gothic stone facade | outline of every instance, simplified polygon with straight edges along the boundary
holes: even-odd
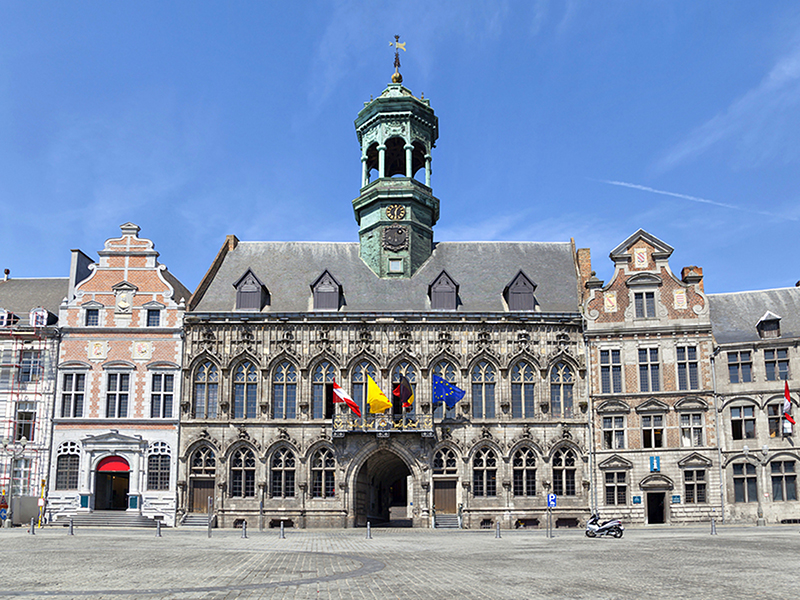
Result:
[[[595,505],[603,512],[637,524],[681,523],[705,520],[721,515],[720,480],[711,363],[713,348],[709,303],[703,289],[701,268],[689,267],[683,269],[681,280],[672,273],[668,261],[673,248],[641,229],[610,252],[616,271],[607,286],[592,275],[585,282],[585,334],[589,351],[591,390]],[[582,272],[589,272],[588,255],[582,256]]]
[[[180,397],[180,370],[184,300],[190,294],[158,260],[152,241],[138,237],[139,227],[129,222],[121,226],[121,236],[107,240],[96,264],[80,251],[73,251],[71,279],[78,282],[61,305],[59,316],[62,336],[58,369],[58,398],[55,411],[50,480],[49,509],[56,519],[94,510],[124,510],[174,523],[176,505],[175,462],[178,445],[178,410],[174,405]]]

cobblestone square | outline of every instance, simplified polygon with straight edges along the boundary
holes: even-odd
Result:
[[[209,540],[205,530],[165,529],[158,539],[153,530],[77,528],[71,538],[63,528],[46,528],[31,536],[24,529],[0,530],[4,561],[0,598],[215,599],[296,598],[474,598],[478,599],[521,598],[796,598],[800,557],[800,532],[797,527],[720,527],[716,537],[706,528],[630,529],[622,539],[587,539],[581,530],[556,530],[556,538],[548,539],[544,530],[503,531],[497,540],[494,531],[444,531],[413,529],[373,529],[373,539],[366,539],[366,529],[287,531],[283,541],[276,530],[251,531],[247,540],[234,530],[215,530]]]

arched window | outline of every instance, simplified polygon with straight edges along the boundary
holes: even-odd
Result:
[[[289,448],[282,448],[275,451],[272,458],[271,465],[271,485],[270,496],[273,498],[290,497],[295,497],[295,455]]]
[[[257,369],[249,362],[243,362],[237,367],[234,377],[234,419],[256,418],[257,396],[258,374]]]
[[[313,374],[312,393],[312,418],[317,419],[332,418],[333,414],[333,383],[335,375],[333,366],[328,361],[323,361],[315,367]]]
[[[474,418],[495,418],[495,404],[494,400],[495,382],[495,373],[491,364],[486,361],[481,361],[473,367],[471,375],[472,385],[472,410]]]
[[[530,448],[521,448],[515,452],[512,460],[513,474],[513,492],[514,496],[536,496],[536,464],[534,451]]]
[[[457,462],[455,453],[452,449],[444,448],[435,453],[433,463],[433,475],[452,475],[457,473]]]
[[[331,449],[319,449],[313,456],[311,464],[312,484],[312,497],[317,498],[333,498],[335,495],[335,460]]]
[[[456,384],[456,370],[452,364],[448,361],[440,361],[433,367],[433,375],[440,377],[449,383]],[[434,418],[440,418],[454,419],[456,415],[455,405],[453,408],[447,408],[445,402],[441,402],[435,405],[434,414]]]
[[[496,456],[493,450],[488,448],[484,448],[477,451],[473,459],[473,492],[474,496],[483,496],[492,497],[496,496],[497,464]]]
[[[255,497],[255,469],[256,463],[254,454],[251,450],[244,448],[240,448],[233,453],[230,465],[230,492],[232,497]]]
[[[559,449],[553,456],[552,462],[553,468],[553,493],[558,495],[575,496],[576,492],[575,477],[576,479],[576,459],[574,451],[569,449]]]
[[[201,419],[217,417],[218,397],[219,373],[217,367],[212,362],[208,361],[199,366],[195,373],[194,384],[194,394],[193,417]]]
[[[79,445],[75,442],[69,441],[60,445],[57,452],[56,483],[55,490],[77,490],[78,486],[80,455]]]
[[[376,371],[373,365],[367,361],[362,361],[353,368],[351,380],[353,398],[359,407],[363,416],[369,411],[365,407],[367,391],[367,376],[376,379]]]
[[[275,370],[273,376],[273,418],[278,419],[292,419],[296,418],[296,399],[297,375],[295,367],[287,361],[283,361]]]
[[[520,361],[512,367],[511,382],[512,400],[511,405],[513,418],[526,418],[530,419],[534,417],[534,409],[535,405],[534,396],[534,386],[535,372],[531,364],[525,361]]]
[[[155,442],[150,447],[148,451],[147,489],[161,491],[170,489],[170,469],[171,461],[169,445],[164,442]]]
[[[216,466],[215,455],[214,451],[209,446],[202,446],[196,450],[192,455],[191,462],[191,474],[196,476],[211,477],[215,475]]]
[[[400,382],[402,377],[405,376],[411,385],[412,393],[416,394],[416,372],[413,365],[406,361],[402,361],[396,365],[392,371],[392,394],[391,398],[393,405],[393,414],[400,414],[404,412],[413,416],[415,410],[415,402],[412,400],[410,407],[403,407],[404,402],[401,401],[399,396],[395,395],[394,392]]]
[[[551,391],[551,416],[554,418],[573,418],[573,395],[574,375],[570,366],[564,362],[559,362],[552,368],[550,377]]]

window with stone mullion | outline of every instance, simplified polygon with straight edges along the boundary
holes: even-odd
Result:
[[[160,491],[169,490],[170,472],[170,464],[171,460],[169,455],[165,454],[152,454],[148,459],[147,489]]]
[[[231,497],[255,497],[255,457],[252,451],[241,449],[234,452],[231,462]]]
[[[789,376],[789,370],[788,349],[783,348],[777,349],[764,349],[766,379],[770,381],[784,380],[788,380]]]
[[[535,455],[531,449],[527,448],[518,450],[514,455],[512,463],[513,473],[513,492],[514,496],[527,496],[531,497],[536,495],[536,470]]]
[[[694,390],[699,388],[699,384],[697,354],[697,350],[696,346],[677,347],[678,375],[678,384],[679,390]]]
[[[130,378],[130,374],[124,373],[109,373],[107,379],[106,418],[126,418],[128,411],[128,397]]]
[[[748,463],[738,463],[733,465],[734,497],[735,502],[739,503],[752,502],[757,502],[758,498],[757,496],[758,490],[755,465]]]
[[[553,457],[553,492],[558,495],[575,496],[576,492],[575,479],[576,475],[575,460],[575,453],[571,450],[562,449],[557,451]]]
[[[657,348],[639,348],[638,353],[639,363],[640,392],[656,392],[660,391],[660,368]]]
[[[488,497],[492,497],[496,496],[497,463],[495,453],[490,449],[478,450],[473,460],[473,495],[477,497],[483,496]]]
[[[534,371],[531,365],[526,362],[520,362],[513,367],[511,377],[512,382],[511,391],[511,398],[512,418],[533,418],[535,409],[534,388]]]
[[[797,500],[795,461],[771,461],[771,477],[773,501],[793,501]]]
[[[626,482],[627,474],[623,471],[616,472],[605,472],[605,505],[623,505],[627,504],[627,486]]]
[[[485,361],[481,361],[472,369],[472,409],[474,418],[495,418],[495,378],[493,366]]]
[[[685,501],[687,504],[706,503],[706,471],[703,469],[691,469],[684,471],[684,489]]]

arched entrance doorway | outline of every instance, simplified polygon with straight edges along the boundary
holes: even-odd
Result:
[[[128,499],[130,472],[129,463],[123,458],[119,456],[109,456],[100,461],[96,470],[95,493],[95,510],[126,510],[128,506]]]
[[[411,497],[410,487],[412,478],[409,467],[399,456],[388,450],[382,450],[369,457],[360,468],[355,481],[354,499],[355,503],[355,526],[365,526],[368,520],[373,525],[401,526],[412,527],[411,507],[409,501]]]

